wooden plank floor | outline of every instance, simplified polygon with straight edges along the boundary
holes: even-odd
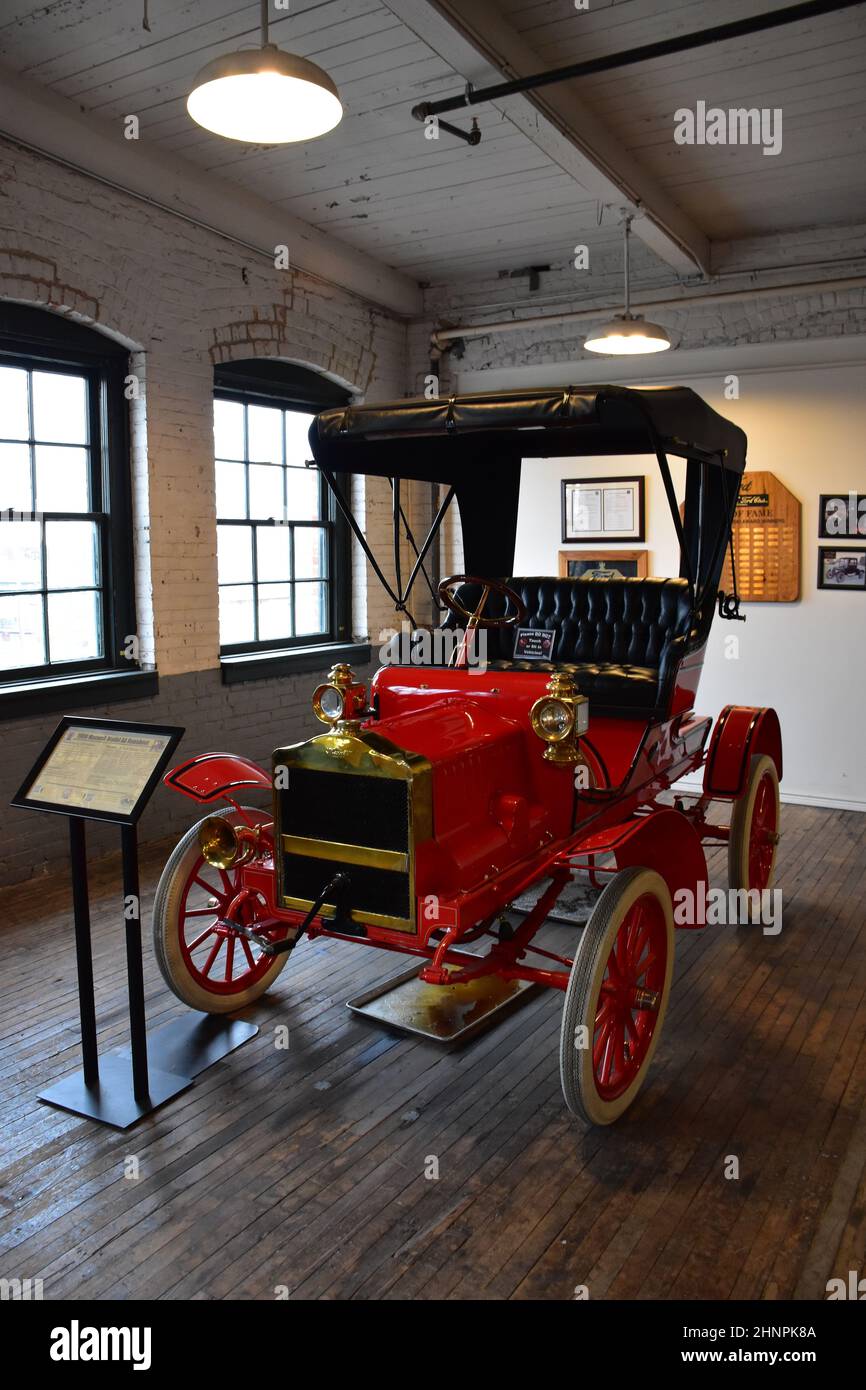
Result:
[[[784,892],[784,928],[777,938],[727,926],[677,934],[678,958],[671,1006],[650,1080],[623,1123],[584,1135],[560,1101],[557,1054],[562,996],[544,991],[495,1029],[456,1053],[385,1033],[344,1009],[347,996],[401,968],[400,960],[342,943],[308,943],[298,950],[271,994],[246,1014],[261,1026],[259,1037],[201,1076],[192,1089],[124,1135],[39,1105],[36,1092],[78,1065],[75,976],[67,884],[58,878],[0,894],[0,1104],[2,1111],[0,1278],[43,1278],[45,1298],[273,1298],[278,1288],[295,1298],[571,1299],[580,1284],[595,1298],[822,1298],[830,1276],[866,1271],[866,1029],[866,925],[863,904],[866,816],[787,806],[778,881]],[[114,1047],[125,1040],[126,994],[116,864],[94,872],[94,948],[101,1044]],[[148,944],[145,975],[151,1026],[183,1010],[162,984]],[[143,858],[147,917],[164,851]],[[290,1027],[290,1049],[275,1048],[274,1028]],[[724,885],[723,853],[712,859],[713,881]],[[724,1177],[729,1155],[739,1159],[739,1180]],[[424,1176],[436,1158],[439,1179]]]

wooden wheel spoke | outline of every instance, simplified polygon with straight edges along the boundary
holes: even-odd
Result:
[[[644,959],[639,962],[638,968],[635,977],[635,984],[639,983],[646,974],[650,967],[658,961],[658,956],[652,949],[649,954]]]
[[[199,935],[193,942],[189,943],[188,948],[190,952],[194,951],[199,946],[213,933],[215,926],[215,918],[204,932]]]
[[[599,1065],[612,1029],[614,1020],[611,1015],[604,1023],[593,1045],[593,1060],[594,1068],[598,1071]]]
[[[606,1085],[610,1083],[613,1058],[614,1029],[612,1025],[606,1034],[604,1047],[599,1072],[599,1079],[602,1084]]]
[[[248,940],[244,937],[240,937],[240,941],[248,963],[250,968],[254,968],[256,963],[250,948]]]
[[[218,935],[216,943],[212,949],[200,973],[205,977],[209,976],[210,971],[218,955],[222,945],[223,938]]]
[[[205,882],[198,873],[193,877],[192,882],[196,884],[206,891],[210,897],[221,897],[219,890],[215,885]]]
[[[223,869],[218,869],[224,892],[228,896],[233,896],[236,891],[237,885],[230,877],[227,871]]]
[[[224,978],[227,983],[232,981],[233,976],[233,967],[234,959],[235,939],[232,935],[226,938],[226,957]]]
[[[606,999],[598,1004],[595,1018],[594,1031],[599,1029],[612,1017],[613,1009],[613,1001],[610,999]]]
[[[610,983],[614,989],[621,988],[623,983],[623,977],[616,962],[614,952],[615,948],[611,952],[607,962],[607,973]]]

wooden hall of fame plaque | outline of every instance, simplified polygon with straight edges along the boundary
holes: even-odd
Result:
[[[763,602],[794,602],[800,598],[800,553],[801,503],[770,471],[747,471],[742,477],[732,532],[738,593],[744,601]],[[732,588],[731,559],[728,550],[721,579],[721,587],[729,593]]]

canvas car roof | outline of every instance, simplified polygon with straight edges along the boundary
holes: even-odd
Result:
[[[634,388],[601,386],[531,389],[331,408],[318,415],[311,429],[310,440],[315,460],[332,470],[453,483],[467,466],[498,458],[657,453],[659,447],[669,454],[706,459],[741,474],[746,460],[746,435],[687,387]]]

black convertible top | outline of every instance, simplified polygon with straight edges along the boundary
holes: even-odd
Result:
[[[395,526],[401,513],[400,479],[443,483],[455,497],[461,517],[465,570],[478,575],[503,577],[512,574],[522,461],[536,458],[650,454],[657,458],[681,551],[681,574],[689,580],[695,610],[706,624],[721,572],[746,456],[746,435],[687,387],[633,388],[609,386],[541,388],[331,408],[318,415],[309,429],[313,457],[330,484],[341,507],[348,512],[334,474],[364,474],[390,478],[394,492]],[[687,462],[684,514],[681,520],[667,455],[683,456]],[[408,592],[442,515],[436,521],[406,588]],[[363,532],[349,517],[359,541],[370,554]],[[398,606],[404,606],[398,570]],[[383,584],[394,594],[377,565]]]
[[[614,386],[542,388],[496,393],[482,393],[429,400],[416,398],[380,404],[331,408],[318,416],[310,433],[315,460],[334,470],[452,482],[482,444],[521,458],[656,452],[660,445],[669,454],[710,459],[739,474],[745,466],[746,438],[740,429],[713,410],[694,391],[682,386],[637,389]],[[406,451],[409,438],[417,448]],[[471,435],[471,453],[465,446]]]

